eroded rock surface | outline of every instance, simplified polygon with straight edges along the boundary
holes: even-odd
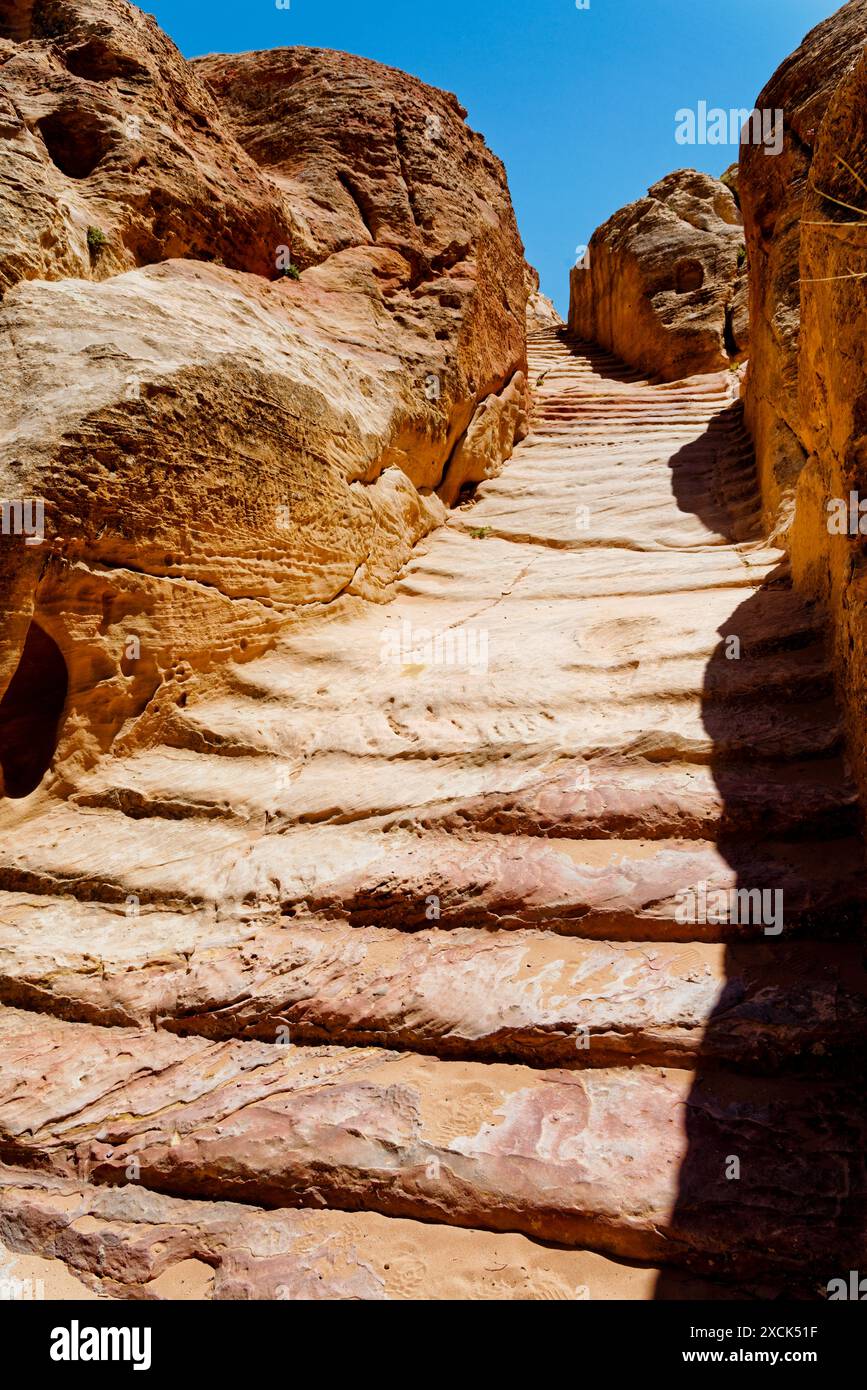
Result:
[[[746,397],[747,419],[755,442],[763,500],[770,525],[788,503],[808,453],[800,399],[801,316],[831,296],[839,309],[846,301],[863,306],[863,284],[830,283],[823,287],[803,277],[837,273],[841,259],[849,263],[864,250],[856,228],[834,232],[811,225],[815,221],[846,223],[852,214],[821,197],[811,185],[827,190],[846,201],[857,202],[858,183],[836,164],[836,156],[855,158],[855,170],[863,175],[858,135],[864,106],[855,99],[857,83],[841,93],[824,140],[823,122],[843,78],[864,65],[863,48],[867,38],[867,6],[863,0],[853,0],[807,35],[800,47],[780,67],[757,98],[757,108],[785,110],[783,153],[770,159],[759,146],[744,145],[740,156],[738,184],[750,261],[750,285],[753,346]],[[835,371],[822,390],[836,390],[847,378],[842,353],[834,358]],[[805,376],[803,406],[813,409],[807,387],[818,385]],[[814,334],[812,349],[807,346],[805,368],[818,347]],[[833,342],[824,350],[835,352]]]
[[[4,0],[0,10],[0,140],[0,292],[22,279],[55,280],[71,277],[101,280],[120,271],[176,257],[193,257],[266,276],[273,274],[273,249],[284,237],[287,216],[281,199],[234,138],[210,93],[150,16],[122,0],[52,0],[35,4]]]
[[[527,269],[528,294],[527,309],[527,333],[537,333],[561,326],[563,321],[552,300],[541,292],[539,272],[528,264]]]
[[[0,306],[0,354],[4,383],[0,491],[5,499],[41,499],[45,540],[5,534],[0,549],[0,690],[29,662],[26,643],[46,644],[68,670],[69,702],[57,770],[72,778],[122,734],[133,739],[184,698],[185,682],[266,647],[278,623],[346,593],[376,599],[463,486],[495,473],[526,429],[524,260],[502,166],[466,124],[456,99],[376,64],[334,53],[285,50],[189,66],[150,21],[126,4],[65,0],[7,21],[1,76],[17,119],[4,129],[13,209],[5,228],[12,285]],[[50,137],[58,110],[91,158],[73,163]],[[84,253],[86,222],[105,227],[106,245]],[[15,767],[9,788],[17,796],[40,778]],[[246,111],[242,95],[266,93],[265,111]],[[0,762],[13,757],[0,717]],[[43,213],[53,231],[33,237]]]
[[[860,941],[865,891],[857,795],[846,768],[822,608],[793,590],[786,553],[764,539],[752,448],[717,323],[739,230],[729,187],[675,175],[662,221],[719,253],[720,285],[681,290],[699,314],[691,339],[662,305],[646,335],[664,351],[643,373],[549,325],[524,346],[525,300],[538,318],[502,171],[451,97],[367,61],[302,49],[184,63],[148,21],[123,6],[56,0],[4,7],[3,62],[21,91],[21,143],[68,255],[48,277],[22,251],[0,310],[5,486],[45,495],[46,549],[3,537],[0,853],[0,1278],[45,1278],[48,1296],[243,1299],[814,1297],[832,1277],[866,1262],[863,1068],[867,991]],[[173,92],[161,189],[177,186],[189,158],[214,181],[218,223],[248,227],[275,207],[293,272],[279,278],[171,238],[143,265],[121,210],[105,251],[78,266],[74,232],[112,176],[111,208],[124,205],[127,146],[111,147],[89,171],[47,171],[37,83],[76,62],[90,73],[67,85],[76,110],[150,110],[162,80]],[[147,70],[127,91],[116,52]],[[65,214],[59,177],[81,185]]]
[[[0,1253],[0,1269],[9,1280],[42,1280],[46,1298],[76,1298],[102,1296],[145,1299],[344,1300],[458,1299],[463,1300],[584,1300],[609,1297],[640,1299],[653,1296],[654,1271],[581,1250],[553,1249],[518,1234],[500,1234],[359,1212],[303,1209],[264,1210],[251,1204],[182,1200],[130,1184],[114,1187],[6,1166],[0,1191],[0,1229],[10,1243],[43,1253]],[[736,1297],[718,1286],[682,1274],[673,1284],[672,1298]]]
[[[858,501],[867,494],[867,277],[867,3],[853,0],[811,32],[772,78],[757,103],[786,109],[784,149],[780,158],[764,159],[753,149],[743,150],[739,178],[750,256],[754,343],[745,396],[747,416],[755,441],[766,523],[786,538],[798,586],[828,606],[835,631],[835,662],[860,786],[867,791],[867,760],[862,697],[867,683],[867,625]],[[848,512],[841,532],[831,521],[828,506],[834,500]],[[849,515],[852,492],[855,496],[854,527]]]
[[[693,170],[678,170],[653,185],[646,196],[615,213],[592,237],[586,255],[571,272],[570,331],[585,341],[599,343],[633,365],[669,381],[692,373],[716,371],[742,359],[748,351],[748,317],[746,313],[746,268],[741,217],[733,192],[721,181]]]

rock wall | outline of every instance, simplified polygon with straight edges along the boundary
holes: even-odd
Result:
[[[494,474],[526,428],[525,263],[502,166],[472,130],[455,98],[372,62],[314,50],[287,50],[187,63],[151,19],[121,0],[45,0],[32,4],[0,5],[0,246],[1,500],[44,507],[42,544],[11,521],[0,540],[0,694],[18,677],[11,703],[0,705],[0,765],[12,756],[16,710],[42,698],[46,662],[23,657],[48,645],[68,669],[63,734],[55,766],[68,782],[121,732],[127,742],[153,735],[196,680],[263,649],[281,623],[346,595],[379,601],[418,540],[440,522],[463,485]]]
[[[526,268],[528,291],[527,314],[527,332],[536,334],[563,326],[563,321],[552,300],[541,292],[539,272],[529,264]]]
[[[786,112],[783,155],[771,159],[752,146],[742,150],[739,178],[751,272],[752,353],[745,390],[746,416],[755,441],[766,527],[784,537],[791,556],[795,580],[804,592],[828,605],[833,620],[839,680],[861,787],[867,791],[867,739],[864,732],[863,701],[867,680],[865,641],[865,557],[861,536],[829,532],[829,501],[867,494],[867,56],[867,2],[852,0],[810,33],[776,73],[757,100],[758,107],[780,107]]]
[[[593,234],[586,257],[571,271],[570,330],[583,341],[599,343],[632,365],[673,381],[689,374],[719,370],[742,359],[748,348],[748,320],[746,312],[746,270],[740,212],[733,191],[719,180],[692,170],[679,170],[652,186],[646,196],[620,210]]]

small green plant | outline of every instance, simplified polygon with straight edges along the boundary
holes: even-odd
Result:
[[[87,244],[90,254],[94,257],[98,256],[102,251],[108,242],[108,238],[102,230],[95,226],[88,226],[87,231]]]
[[[492,528],[490,527],[479,527],[475,528],[470,528],[470,535],[476,539],[485,539],[491,534]]]
[[[289,265],[278,269],[276,273],[276,278],[289,278],[296,281],[301,279],[301,273],[298,267],[291,263]]]
[[[737,260],[737,266],[740,271],[747,263],[747,250],[745,244],[738,247]]]

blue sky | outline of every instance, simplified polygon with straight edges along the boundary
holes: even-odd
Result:
[[[809,29],[840,7],[832,0],[592,0],[588,10],[578,10],[574,0],[501,0],[500,4],[471,0],[291,0],[287,10],[272,0],[144,0],[140,7],[151,12],[187,56],[298,44],[346,50],[399,67],[458,95],[475,126],[505,163],[528,259],[541,271],[543,286],[564,313],[568,302],[568,272],[577,251],[602,221],[669,171],[687,164],[717,175],[736,158],[737,148],[678,145],[675,141],[675,112],[704,100],[712,107],[751,107],[769,76]]]

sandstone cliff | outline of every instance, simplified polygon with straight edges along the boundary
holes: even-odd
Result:
[[[284,235],[286,218],[277,190],[270,186],[231,135],[212,97],[152,18],[123,0],[52,0],[36,4],[5,0],[0,5],[0,141],[0,293],[19,280],[105,279],[117,273],[175,257],[210,261],[270,278],[274,271],[273,248]]]
[[[58,767],[73,777],[122,731],[133,739],[170,714],[196,675],[261,649],[282,619],[345,595],[376,599],[462,487],[494,474],[526,427],[524,260],[503,170],[454,98],[377,64],[335,53],[288,50],[187,64],[148,16],[119,0],[53,0],[47,5],[4,4],[0,19],[3,100],[0,362],[4,384],[0,496],[44,503],[44,544],[23,533],[4,535],[0,549],[0,691],[19,673],[0,728],[0,763],[13,757],[14,734],[46,666],[70,683]],[[39,780],[40,768],[11,770],[17,794]]]
[[[652,186],[646,196],[620,210],[592,235],[586,257],[571,271],[570,330],[582,340],[599,343],[635,366],[670,381],[694,373],[718,370],[742,359],[748,348],[748,321],[746,311],[746,273],[740,212],[731,189],[718,180],[692,170],[679,170]]]
[[[745,401],[747,419],[755,441],[766,526],[786,537],[796,581],[806,593],[828,603],[834,622],[838,669],[862,786],[867,788],[867,743],[863,714],[863,693],[867,686],[867,658],[864,560],[856,515],[854,536],[829,533],[828,503],[836,498],[849,504],[851,491],[867,496],[867,336],[864,329],[867,300],[867,2],[852,0],[810,33],[776,73],[758,98],[757,106],[785,109],[784,149],[780,158],[767,158],[756,147],[742,149],[739,180],[749,254],[753,349],[747,379]]]
[[[541,292],[539,272],[529,265],[526,267],[528,292],[527,311],[527,333],[540,333],[560,326],[564,323],[552,300]]]

